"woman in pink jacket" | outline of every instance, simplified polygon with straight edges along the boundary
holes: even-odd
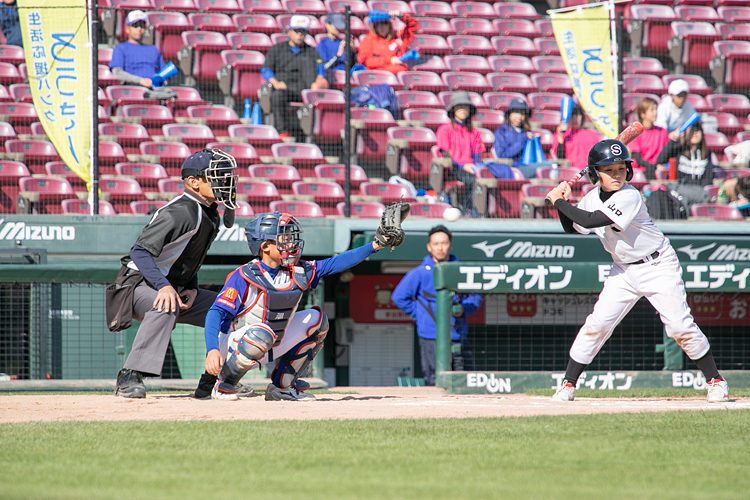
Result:
[[[591,148],[600,141],[599,134],[592,130],[582,128],[584,117],[583,109],[577,104],[574,108],[568,125],[561,123],[557,128],[552,140],[551,152],[555,158],[562,159],[568,159],[571,163],[571,167],[581,169],[588,165],[588,154]]]

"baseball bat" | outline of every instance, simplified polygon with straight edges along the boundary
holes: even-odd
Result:
[[[616,139],[626,145],[630,143],[642,133],[644,129],[641,123],[636,121],[630,124]],[[571,186],[575,184],[581,177],[587,173],[589,166],[587,166],[574,176],[574,177],[567,181],[568,185]],[[551,198],[545,197],[545,204],[548,206],[552,206]]]
[[[697,112],[693,112],[688,118],[679,129],[679,133],[681,134],[687,131],[687,129],[691,127],[693,125],[698,121],[700,120],[700,116]]]

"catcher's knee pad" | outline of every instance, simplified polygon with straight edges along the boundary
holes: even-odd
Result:
[[[268,351],[273,345],[276,340],[276,336],[268,325],[258,323],[250,326],[240,339],[235,352],[230,353],[219,375],[219,380],[235,386],[245,374],[258,365],[258,361],[262,359]]]
[[[297,344],[281,357],[277,366],[272,373],[272,380],[274,385],[281,388],[287,388],[294,384],[299,376],[304,373],[314,358],[322,349],[324,340],[329,330],[329,322],[327,316],[321,310],[319,324],[309,330],[310,333],[308,337]]]

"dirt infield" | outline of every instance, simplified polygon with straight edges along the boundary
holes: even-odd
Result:
[[[229,420],[326,420],[349,419],[434,418],[511,417],[543,415],[575,415],[605,413],[629,413],[695,410],[750,409],[750,398],[739,398],[727,403],[710,405],[702,398],[658,399],[578,398],[572,403],[554,403],[546,397],[521,395],[448,395],[441,388],[362,387],[358,388],[341,388],[339,393],[318,394],[313,402],[266,402],[261,395],[234,402],[220,401],[198,401],[186,395],[154,394],[144,399],[136,400],[104,395],[44,395],[0,396],[0,423],[22,422],[85,421],[119,421],[140,420],[144,421]]]

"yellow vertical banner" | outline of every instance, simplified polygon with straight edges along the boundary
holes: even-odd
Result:
[[[33,101],[40,121],[47,135],[68,167],[89,185],[91,180],[89,149],[91,145],[92,107],[90,99],[92,86],[91,63],[91,53],[87,15],[86,0],[18,0],[19,18],[23,37],[28,77]]]
[[[602,6],[589,8],[583,8],[563,13],[551,12],[551,20],[555,37],[575,92],[581,105],[599,130],[612,140],[618,136],[618,116],[610,46],[611,40],[609,12]]]

